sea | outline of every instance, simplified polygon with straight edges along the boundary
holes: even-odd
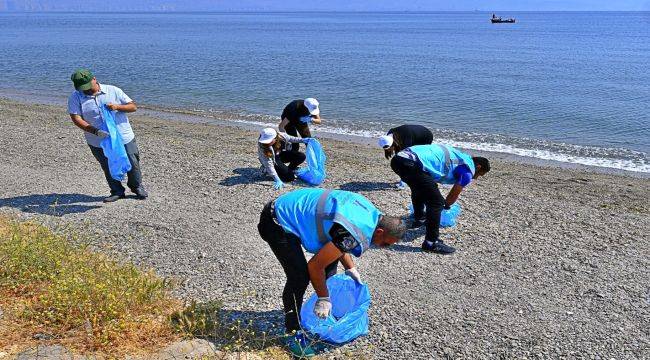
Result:
[[[516,18],[516,24],[491,24],[489,12],[366,13],[320,12],[262,13],[0,13],[0,96],[17,96],[24,99],[52,98],[65,107],[67,97],[73,90],[70,75],[77,67],[91,68],[99,82],[119,86],[139,104],[163,111],[186,111],[212,116],[227,114],[233,122],[276,125],[284,105],[296,98],[315,97],[320,101],[323,124],[318,131],[374,138],[399,124],[417,123],[429,126],[438,141],[469,149],[503,153],[535,158],[650,174],[650,12],[501,12],[499,16]]]

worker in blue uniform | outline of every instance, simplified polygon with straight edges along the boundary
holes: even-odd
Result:
[[[282,266],[287,278],[282,297],[285,315],[285,326],[288,333],[292,335],[288,344],[289,349],[294,355],[303,357],[314,355],[305,336],[300,330],[299,316],[306,288],[311,281],[318,298],[314,310],[315,314],[322,318],[328,317],[332,307],[325,279],[335,274],[339,262],[344,266],[346,275],[361,283],[361,279],[350,254],[358,257],[371,247],[384,247],[394,244],[402,238],[407,228],[400,218],[384,215],[366,198],[356,193],[339,190],[313,189],[300,189],[285,194],[266,204],[261,214],[258,229],[261,236],[269,245]],[[302,249],[314,255],[308,262]]]
[[[463,189],[474,180],[490,171],[490,164],[487,158],[481,157],[473,157],[450,146],[441,144],[414,145],[401,151],[391,160],[391,168],[411,189],[414,221],[411,227],[420,227],[426,221],[426,236],[421,248],[425,251],[449,255],[455,251],[453,247],[446,244],[439,238],[440,215],[443,209],[449,209],[451,205],[455,203]],[[442,196],[437,183],[453,185],[446,198]]]

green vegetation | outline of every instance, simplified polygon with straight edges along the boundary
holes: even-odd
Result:
[[[22,223],[0,217],[0,307],[16,314],[13,326],[5,325],[2,330],[8,332],[32,327],[34,332],[45,329],[49,338],[60,339],[65,343],[75,344],[74,348],[84,351],[112,350],[122,348],[126,351],[165,343],[177,336],[166,315],[180,309],[180,303],[168,296],[169,282],[156,276],[151,272],[141,272],[133,264],[116,262],[83,246],[74,245],[75,241],[53,233],[45,227],[32,223]]]
[[[0,215],[0,353],[15,353],[44,342],[60,344],[78,353],[102,354],[108,358],[120,358],[127,354],[156,353],[172,342],[184,338],[205,338],[215,343],[218,349],[231,353],[254,353],[265,359],[290,359],[289,355],[281,346],[282,338],[256,330],[256,325],[269,320],[264,318],[243,320],[233,318],[233,313],[223,309],[220,302],[197,303],[192,301],[187,307],[169,295],[172,285],[168,280],[159,278],[151,271],[145,272],[126,262],[118,262],[92,250],[76,237],[56,234],[44,226],[31,222],[20,222]]]

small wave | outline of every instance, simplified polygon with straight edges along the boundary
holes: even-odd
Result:
[[[642,160],[635,160],[576,156],[564,153],[553,152],[548,150],[538,149],[528,149],[516,147],[511,145],[494,143],[475,143],[456,141],[445,139],[435,139],[438,141],[457,147],[473,150],[511,154],[515,155],[554,161],[593,166],[603,167],[642,173],[650,173],[650,165]]]
[[[615,169],[640,173],[650,173],[650,166],[645,153],[622,148],[606,148],[560,143],[524,138],[516,138],[502,135],[470,133],[462,133],[444,129],[433,130],[436,137],[434,141],[465,149],[501,153],[545,160]],[[276,127],[279,121],[278,117],[266,114],[252,114],[245,111],[229,111],[210,109],[201,109],[165,108],[154,106],[143,106],[164,118],[170,118],[183,121],[195,116],[204,120],[211,119],[219,122],[236,123],[249,126]],[[385,133],[385,130],[375,130],[355,128],[355,124],[342,124],[338,126],[318,126],[317,132],[329,134],[333,137],[348,136],[374,140]],[[48,104],[59,104],[63,101],[62,97],[47,98],[31,96],[18,96],[16,92],[10,92],[0,89],[0,97],[6,98],[16,101],[23,101]],[[397,124],[377,123],[365,123],[373,127],[391,128]],[[329,123],[336,124],[332,119],[328,119]],[[169,117],[174,114],[179,115]]]
[[[517,139],[518,145],[522,145],[527,142],[545,148],[529,148],[515,145],[496,142],[479,142],[458,140],[453,138],[454,132],[450,131],[440,131],[449,136],[435,138],[434,142],[446,144],[465,149],[508,154],[545,160],[615,169],[643,173],[650,173],[650,165],[646,161],[644,153],[624,149],[602,148],[559,143],[555,144],[548,142],[529,139]],[[352,129],[345,127],[318,126],[317,132],[321,133],[358,137],[370,139],[375,139],[384,134],[384,131],[361,129]],[[265,127],[277,127],[277,118],[268,116],[267,121],[234,119],[227,121]],[[461,134],[460,137],[471,135],[475,137],[490,137],[485,134]],[[635,157],[634,159],[627,159],[615,157],[624,154]],[[579,154],[590,153],[602,155],[592,157]],[[503,136],[495,136],[503,138],[508,138]]]

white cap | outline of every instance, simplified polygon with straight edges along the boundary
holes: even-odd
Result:
[[[387,148],[393,145],[393,138],[392,134],[387,134],[389,135],[384,135],[380,137],[379,136],[378,145],[382,148]]]
[[[264,144],[268,144],[272,142],[277,136],[277,132],[275,129],[271,128],[264,128],[260,133],[259,137],[258,142]]]
[[[319,107],[319,102],[314,98],[306,98],[304,101],[304,105],[306,106],[309,111],[310,115],[315,115],[313,116],[319,115],[320,112]]]

